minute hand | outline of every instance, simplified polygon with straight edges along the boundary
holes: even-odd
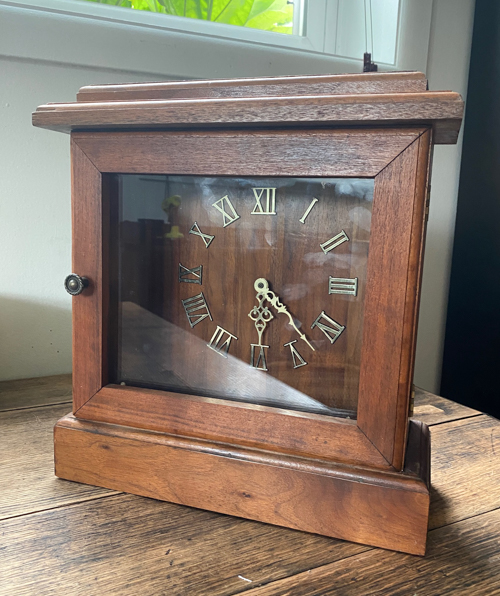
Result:
[[[287,315],[292,326],[296,331],[299,335],[302,340],[314,351],[315,351],[314,347],[310,343],[307,338],[297,327],[293,319],[286,306],[282,303],[277,295],[273,291],[269,290],[266,293],[266,298],[272,305],[278,313],[283,313]]]

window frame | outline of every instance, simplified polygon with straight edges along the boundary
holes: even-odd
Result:
[[[305,36],[289,35],[187,18],[140,11],[83,1],[53,0],[0,0],[0,22],[3,30],[0,36],[0,55],[21,58],[163,76],[173,79],[284,74],[362,72],[362,58],[352,59],[325,52],[325,48],[335,48],[336,27],[327,25],[334,17],[339,0],[315,0],[307,3],[304,15]],[[382,71],[426,69],[433,0],[401,0],[399,32],[395,65],[379,64]],[[419,31],[415,31],[414,22],[420,23]]]

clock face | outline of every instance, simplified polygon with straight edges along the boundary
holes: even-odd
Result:
[[[372,179],[221,177],[138,175],[112,176],[111,303],[109,358],[115,382],[138,386],[327,414],[355,417],[357,408],[366,273],[374,183]]]

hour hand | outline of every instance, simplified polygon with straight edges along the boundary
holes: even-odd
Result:
[[[285,305],[281,301],[279,297],[274,292],[269,289],[269,283],[263,277],[256,280],[254,285],[255,289],[267,299],[276,310],[279,313],[283,313],[287,315],[291,325],[296,331],[302,340],[315,352],[315,349],[308,340],[307,338],[297,327],[292,316]]]
[[[265,299],[265,294],[262,292],[260,286],[258,289],[257,282],[253,285],[257,291],[257,297],[258,305],[253,307],[248,315],[254,322],[259,338],[259,344],[262,344],[262,336],[268,322],[274,318],[270,310],[263,304]]]

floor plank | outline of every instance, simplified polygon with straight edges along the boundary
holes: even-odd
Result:
[[[0,411],[28,408],[47,405],[65,403],[71,403],[72,397],[71,374],[53,376],[0,382]]]
[[[428,425],[433,425],[460,419],[481,415],[481,412],[438,396],[419,388],[415,388],[415,395],[414,418],[423,422]]]
[[[0,413],[0,519],[16,515],[20,515],[62,505],[116,493],[117,492],[69,482],[57,479],[54,474],[52,429],[56,421],[71,409],[69,404],[21,410],[13,410]]]
[[[1,545],[0,550],[0,594],[6,596],[63,594],[67,596],[81,595],[200,596],[227,596],[239,593],[253,584],[268,583],[308,569],[312,566],[320,566],[364,552],[367,547],[176,505],[128,495],[118,495],[106,498],[0,522]]]
[[[480,416],[431,427],[431,482],[432,486],[431,493],[430,527],[435,528],[500,507],[500,421],[486,415]]]
[[[500,533],[500,510],[483,515],[432,531],[429,536],[427,555],[423,558],[375,549],[350,558],[318,568],[245,592],[246,596],[347,596],[351,595],[390,596],[441,596],[445,594],[456,596],[490,596],[500,593],[500,584],[498,540]]]
[[[431,527],[436,527],[500,506],[500,483],[496,482],[500,474],[500,458],[494,455],[500,453],[499,436],[500,423],[493,418],[483,415],[432,427],[432,480]],[[18,515],[112,493],[106,490],[57,480],[53,473],[52,428],[57,419],[67,413],[68,407],[64,405],[0,413],[0,454],[0,518]],[[466,498],[469,490],[473,491],[475,499]],[[456,462],[450,472],[450,461]]]
[[[71,409],[69,405],[50,405],[52,399],[67,399],[68,377],[56,383],[30,380],[12,383],[0,402],[7,410],[0,413],[0,520],[0,580],[0,595],[129,595],[202,596],[244,594],[251,596],[317,596],[361,594],[434,596],[443,594],[489,596],[500,592],[498,541],[500,530],[500,421],[430,394],[417,393],[416,405],[424,408],[417,416],[432,425],[432,500],[428,555],[422,558],[379,550],[313,535],[59,480],[53,476],[52,425]],[[8,386],[0,382],[0,391]]]

